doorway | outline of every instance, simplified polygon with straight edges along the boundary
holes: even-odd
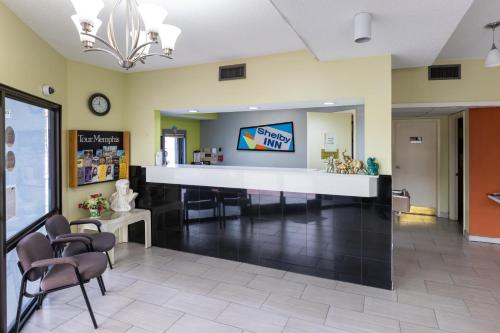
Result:
[[[393,175],[393,183],[395,189],[406,189],[410,193],[412,209],[415,213],[422,213],[430,215],[436,215],[438,204],[437,194],[438,192],[438,121],[434,119],[413,119],[409,120],[394,120]]]
[[[164,158],[164,162],[168,165],[185,164],[187,163],[187,156],[186,149],[187,145],[186,130],[179,130],[175,128],[171,129],[164,129],[162,133],[161,142],[161,149],[163,153]]]

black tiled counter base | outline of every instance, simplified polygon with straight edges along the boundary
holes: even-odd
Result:
[[[153,213],[152,224],[152,244],[156,246],[286,270],[316,276],[387,289],[392,288],[391,273],[392,224],[391,219],[391,176],[379,176],[379,197],[367,198],[259,191],[248,191],[241,189],[213,188],[149,183],[145,182],[145,168],[131,167],[131,187],[140,194],[137,201],[137,207],[151,209]],[[180,227],[180,210],[162,212],[159,206],[187,200],[189,231]],[[143,241],[143,226],[139,225],[129,227],[129,241]],[[225,203],[225,226],[222,218],[218,219],[214,215],[222,214],[222,203]]]

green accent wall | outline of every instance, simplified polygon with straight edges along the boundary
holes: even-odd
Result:
[[[170,129],[175,126],[179,130],[186,130],[187,150],[187,161],[189,165],[193,160],[193,151],[200,149],[200,120],[184,118],[179,118],[167,116],[161,116],[161,129]]]

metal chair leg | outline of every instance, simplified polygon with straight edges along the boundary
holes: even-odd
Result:
[[[79,273],[78,276],[80,286],[85,302],[95,329],[99,328],[98,327],[95,317],[88,298],[85,288],[80,276],[79,277]]]
[[[226,224],[226,207],[224,203],[222,203],[222,227],[225,228]]]
[[[106,254],[110,269],[113,269],[112,263],[111,262],[110,257],[107,251],[105,252]]]
[[[106,292],[104,288],[102,277],[103,276],[100,276],[95,279],[97,280],[102,296],[105,296],[105,292]]]
[[[105,285],[104,280],[101,274],[100,278],[103,289],[106,294],[107,290]]]
[[[18,333],[19,333],[20,329],[20,320],[22,307],[22,303],[24,294],[25,285],[25,281],[23,280],[21,284],[21,288],[20,289],[18,303],[16,315],[15,332]]]

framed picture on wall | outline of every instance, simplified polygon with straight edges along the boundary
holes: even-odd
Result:
[[[70,187],[75,187],[124,179],[128,179],[128,171],[130,151],[130,132],[102,131],[78,130],[70,130],[68,135],[69,139],[69,183]]]
[[[278,123],[247,127],[240,128],[237,147],[237,150],[273,151],[282,152],[295,152],[294,129],[293,122],[285,122],[283,123]]]

